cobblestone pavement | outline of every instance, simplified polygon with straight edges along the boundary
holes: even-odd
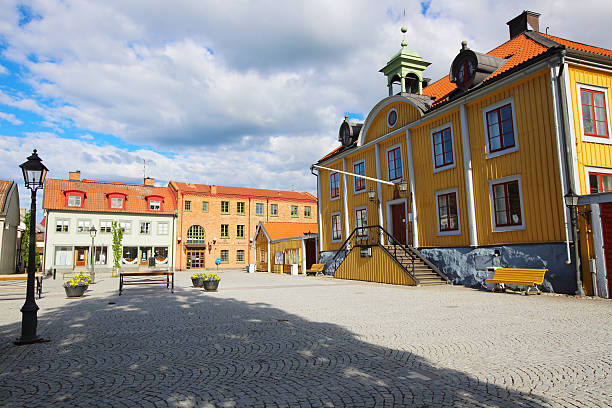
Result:
[[[212,293],[191,287],[188,273],[177,272],[177,287],[173,295],[162,286],[128,286],[121,297],[117,295],[118,279],[104,276],[81,299],[66,299],[60,280],[47,279],[40,304],[38,333],[51,342],[18,347],[11,344],[20,334],[22,300],[15,294],[0,292],[0,407],[79,407],[306,406],[429,406],[557,407],[610,406],[612,399],[612,335],[612,301],[553,295],[496,294],[459,287],[405,287],[339,280],[327,277],[284,276],[230,271],[221,273],[220,292]]]

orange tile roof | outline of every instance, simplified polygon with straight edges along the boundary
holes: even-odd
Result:
[[[8,181],[0,180],[0,211],[2,211],[5,204],[5,201],[7,197],[7,194],[13,182],[12,181]]]
[[[311,233],[315,234],[318,233],[318,223],[300,223],[280,222],[278,223],[264,223],[263,226],[271,241],[274,241],[282,239],[304,237],[304,233]]]
[[[316,197],[308,192],[300,192],[277,190],[249,188],[245,187],[215,186],[171,181],[170,184],[183,194],[190,194],[229,196],[250,197],[267,198],[272,199],[316,202]],[[216,189],[216,192],[213,194],[212,188]]]
[[[43,208],[53,210],[63,210],[85,212],[143,213],[150,214],[173,214],[176,206],[174,197],[168,187],[158,187],[135,184],[120,183],[86,180],[79,181],[58,179],[46,179],[45,184],[43,202]],[[87,196],[80,207],[70,207],[66,206],[65,192],[71,190],[82,191]],[[108,200],[106,194],[119,193],[125,194],[127,198],[124,202],[124,209],[111,209],[108,205]],[[146,200],[146,196],[162,196],[162,207],[160,211],[150,211]]]
[[[539,33],[542,35],[567,47],[568,48],[585,52],[593,53],[610,57],[612,57],[612,51],[604,48],[592,46],[568,40],[558,37],[542,33]]]

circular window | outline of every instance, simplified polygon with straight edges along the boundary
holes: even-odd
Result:
[[[387,123],[390,128],[394,127],[397,122],[398,114],[397,115],[397,110],[394,108],[390,110],[389,111],[387,115]]]

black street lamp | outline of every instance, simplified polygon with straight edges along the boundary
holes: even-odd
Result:
[[[95,252],[94,239],[96,235],[97,229],[93,226],[92,225],[89,231],[92,239],[91,254],[91,284],[95,283]]]
[[[564,196],[565,205],[570,209],[570,217],[573,231],[574,241],[575,262],[576,280],[577,289],[576,290],[576,295],[581,296],[585,296],[585,294],[582,286],[581,271],[581,265],[579,247],[578,217],[577,218],[578,213],[577,209],[578,203],[580,197],[571,190]]]
[[[42,163],[42,161],[37,154],[37,150],[35,148],[33,152],[26,162],[20,165],[23,173],[26,188],[31,189],[31,204],[29,234],[26,301],[21,309],[22,315],[22,335],[14,344],[21,345],[47,341],[37,335],[37,312],[39,308],[35,301],[34,285],[35,277],[35,255],[36,245],[35,241],[36,217],[36,191],[43,186],[48,169]]]

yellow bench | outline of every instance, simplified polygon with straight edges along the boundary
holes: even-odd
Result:
[[[528,295],[531,288],[534,287],[538,292],[539,295],[541,292],[537,285],[543,284],[545,273],[549,270],[545,269],[532,269],[510,268],[499,268],[495,270],[493,278],[484,280],[485,282],[490,283],[510,284],[527,286],[528,287],[524,295]],[[492,291],[496,291],[494,287]]]
[[[306,271],[306,275],[310,275],[311,274],[315,276],[319,273],[323,273],[324,267],[325,269],[325,264],[313,264],[310,269],[307,269]]]

